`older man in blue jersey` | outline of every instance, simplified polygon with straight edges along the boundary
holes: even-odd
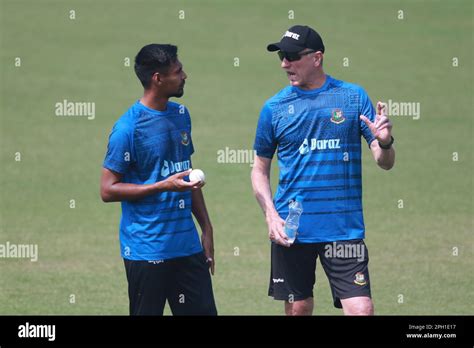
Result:
[[[256,153],[252,176],[252,182],[255,195],[265,215],[271,246],[271,271],[269,293],[274,299],[285,301],[285,311],[287,315],[311,315],[314,307],[313,292],[315,281],[316,261],[318,257],[329,280],[335,306],[342,309],[346,315],[370,315],[374,313],[371,297],[367,249],[364,243],[365,232],[362,209],[361,136],[365,138],[378,165],[387,170],[394,166],[395,154],[391,132],[392,125],[385,113],[383,104],[378,102],[376,113],[366,92],[357,85],[338,80],[324,73],[323,68],[324,44],[319,34],[310,27],[298,25],[292,27],[285,32],[280,42],[268,45],[268,51],[277,51],[290,84],[264,103],[258,123],[254,147]],[[284,231],[285,220],[289,213],[289,202],[299,200],[303,207],[296,239],[291,245]],[[280,174],[278,188],[273,201],[270,184],[271,159],[277,149]]]
[[[182,97],[187,76],[177,56],[177,47],[172,45],[151,44],[142,48],[135,58],[135,71],[144,88],[144,94],[115,124],[110,135],[107,152],[103,165],[101,183],[101,197],[106,202],[122,201],[122,216],[120,226],[121,253],[124,260],[127,278],[131,315],[162,315],[167,300],[174,315],[217,315],[209,270],[214,274],[213,230],[206,208],[201,188],[204,183],[186,181],[191,169],[191,156],[194,151],[191,135],[191,120],[187,109],[182,105],[168,101],[172,97]],[[195,216],[202,230],[201,242],[191,214]]]

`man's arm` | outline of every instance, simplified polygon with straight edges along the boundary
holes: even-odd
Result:
[[[277,212],[273,203],[270,182],[271,159],[255,155],[254,163],[251,175],[253,190],[256,198],[264,213],[268,228],[269,238],[277,243],[285,246],[289,246],[286,235],[283,230],[284,222]]]
[[[376,116],[374,122],[372,122],[365,116],[361,114],[360,118],[368,127],[375,138],[370,145],[371,150],[375,160],[379,167],[388,170],[392,168],[395,162],[395,151],[392,145],[389,149],[382,149],[379,143],[383,146],[388,146],[392,140],[392,124],[386,115],[385,104],[378,102]]]
[[[371,143],[370,148],[371,150],[374,158],[379,167],[386,170],[390,170],[393,166],[395,161],[395,151],[393,146],[389,149],[382,149],[379,145],[378,141],[376,140],[375,140]]]
[[[201,227],[202,233],[201,239],[205,255],[211,270],[211,274],[214,275],[215,266],[214,253],[213,229],[207,210],[205,203],[203,194],[201,188],[193,190],[191,194],[192,200],[192,212]]]
[[[140,199],[149,195],[165,191],[178,191],[195,190],[203,186],[198,182],[188,182],[183,179],[186,176],[192,171],[190,170],[178,173],[169,177],[165,180],[150,184],[141,185],[137,184],[121,183],[122,175],[118,173],[105,168],[103,168],[102,172],[100,190],[101,197],[104,202],[131,201]]]

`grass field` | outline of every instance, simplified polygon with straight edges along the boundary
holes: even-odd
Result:
[[[143,93],[133,71],[133,58],[142,46],[151,42],[176,44],[188,78],[184,97],[178,100],[189,108],[193,121],[194,167],[202,168],[208,177],[204,192],[215,230],[216,272],[213,282],[219,313],[233,315],[283,314],[282,304],[268,298],[269,248],[265,222],[251,191],[249,164],[217,163],[217,151],[224,149],[251,149],[258,115],[263,102],[288,83],[275,55],[265,52],[266,43],[277,41],[289,26],[302,23],[313,26],[321,33],[327,49],[324,62],[326,74],[364,86],[372,100],[421,103],[420,118],[392,116],[398,163],[388,173],[377,168],[366,146],[363,153],[364,203],[373,297],[377,314],[474,314],[473,271],[473,4],[469,1],[229,1],[70,1],[0,0],[1,8],[0,243],[38,244],[39,260],[0,258],[0,314],[128,314],[127,286],[118,243],[119,204],[103,204],[99,196],[99,177],[109,132],[116,119]],[[64,100],[96,103],[96,118],[55,116],[55,104]],[[315,314],[338,315],[342,312],[333,308],[327,280],[318,262]],[[278,179],[275,161],[273,183]],[[294,20],[288,18],[289,11],[294,11]],[[132,62],[126,67],[127,56]]]

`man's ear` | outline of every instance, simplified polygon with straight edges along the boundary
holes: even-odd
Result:
[[[322,61],[323,57],[322,53],[317,52],[319,53],[315,54],[315,62],[314,60],[315,67],[318,67],[322,65]]]
[[[162,76],[159,72],[155,72],[152,77],[152,83],[157,85],[161,85],[162,83]]]

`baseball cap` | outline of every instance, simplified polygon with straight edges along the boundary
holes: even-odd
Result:
[[[325,48],[322,39],[318,33],[313,29],[308,26],[296,25],[289,28],[284,34],[280,42],[275,43],[267,45],[267,50],[271,52],[280,50],[286,52],[299,52],[306,48],[312,49],[316,51],[320,51],[324,53]]]

